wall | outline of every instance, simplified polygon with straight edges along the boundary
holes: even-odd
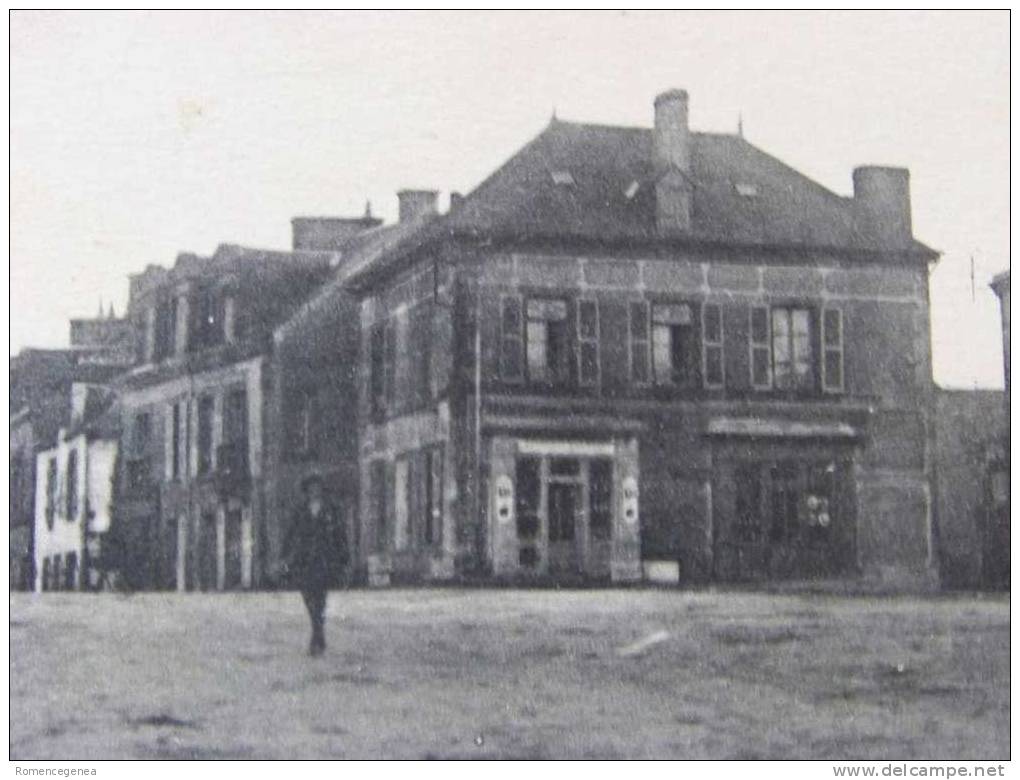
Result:
[[[952,588],[971,588],[983,586],[985,578],[984,554],[988,541],[989,522],[992,518],[989,493],[990,459],[1004,438],[1009,439],[1002,391],[955,391],[939,390],[936,395],[935,436],[936,496],[938,553],[942,585]],[[1008,551],[1008,536],[1005,542]]]
[[[62,438],[55,447],[37,453],[36,468],[40,478],[37,484],[35,530],[35,544],[36,590],[42,590],[43,560],[59,554],[65,560],[68,553],[74,553],[77,559],[78,571],[75,576],[76,588],[81,582],[81,565],[83,560],[84,538],[83,520],[88,506],[89,486],[87,480],[88,445],[85,436],[81,435],[67,441]],[[57,461],[57,489],[55,499],[55,510],[52,529],[48,525],[46,519],[46,498],[48,463],[54,457]],[[67,515],[66,497],[69,480],[73,477],[77,484],[77,509],[71,517]],[[76,468],[73,474],[67,470],[69,454],[76,452]],[[64,577],[62,568],[60,588],[64,588]]]
[[[927,582],[932,573],[929,416],[932,389],[926,268],[858,263],[822,254],[792,262],[776,256],[715,252],[685,255],[599,257],[530,253],[483,253],[464,267],[477,267],[481,299],[468,305],[481,312],[483,389],[487,409],[554,416],[596,411],[618,419],[644,420],[647,432],[641,436],[644,542],[654,555],[681,554],[692,559],[688,569],[702,577],[711,564],[704,549],[710,504],[708,478],[714,467],[711,445],[704,438],[705,424],[715,415],[782,417],[851,425],[862,435],[852,471],[857,503],[857,553],[861,567],[871,576]],[[602,380],[598,388],[533,387],[500,381],[498,356],[500,296],[518,291],[597,298],[600,307]],[[629,379],[627,301],[663,297],[722,305],[726,386],[721,390],[694,389],[683,391],[636,387]],[[749,378],[748,306],[785,303],[838,307],[843,314],[845,393],[804,397],[751,390]],[[458,372],[464,388],[470,379]]]

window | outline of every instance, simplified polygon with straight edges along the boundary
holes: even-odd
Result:
[[[752,542],[760,540],[761,532],[761,498],[762,492],[761,469],[758,463],[745,463],[738,466],[735,473],[736,485],[736,524],[735,535],[738,540]]]
[[[723,326],[721,305],[709,303],[702,306],[702,371],[705,388],[722,388],[724,384],[724,349]]]
[[[691,308],[688,304],[661,304],[653,306],[652,345],[654,375],[656,383],[687,387],[693,383],[695,376],[695,359],[693,318]]]
[[[196,289],[192,302],[194,309],[190,344],[192,349],[204,349],[222,344],[224,340],[224,297],[221,292],[210,287]]]
[[[151,443],[152,431],[152,421],[150,413],[144,412],[137,415],[134,420],[134,424],[132,428],[132,451],[134,455],[141,457],[149,454],[149,448]]]
[[[64,574],[64,588],[67,590],[75,590],[76,586],[78,562],[77,561],[77,554],[74,552],[67,553]]]
[[[764,390],[771,389],[772,383],[770,319],[769,307],[755,306],[750,309],[749,317],[751,385],[755,389]]]
[[[518,557],[520,566],[531,568],[539,564],[539,538],[541,527],[540,515],[541,483],[540,459],[532,457],[517,458],[516,469],[515,511],[519,550]]]
[[[49,557],[43,559],[41,582],[41,589],[44,591],[49,591],[51,583],[51,563]]]
[[[411,492],[409,488],[409,462],[407,458],[400,458],[395,462],[394,477],[394,548],[399,551],[405,550],[409,547],[410,535],[410,527],[409,520],[411,512],[410,502],[411,498]]]
[[[383,368],[385,387],[385,409],[390,410],[395,408],[396,390],[396,373],[397,343],[396,324],[394,320],[389,320],[384,326],[384,355]]]
[[[172,438],[171,467],[171,475],[173,479],[179,479],[181,475],[182,456],[182,426],[183,422],[182,417],[182,406],[184,402],[176,402],[172,404],[171,414],[172,416],[172,427],[171,434]]]
[[[296,392],[295,404],[291,414],[291,425],[290,438],[292,454],[300,456],[317,454],[317,440],[315,423],[318,413],[318,393],[313,389],[303,389]]]
[[[612,537],[612,505],[613,465],[611,460],[601,458],[590,460],[589,474],[590,531],[594,541],[609,541]]]
[[[372,537],[372,548],[374,552],[379,553],[385,552],[387,545],[387,513],[388,509],[387,494],[387,463],[383,460],[373,460],[370,465],[370,495],[372,499],[371,515],[373,532]]]
[[[229,391],[223,399],[222,443],[217,461],[217,468],[221,473],[244,477],[248,476],[248,423],[247,392],[243,386]]]
[[[47,527],[52,531],[56,510],[56,505],[58,474],[58,464],[56,458],[50,458],[47,463],[45,516]]]
[[[844,372],[843,323],[841,310],[833,308],[825,308],[822,312],[822,335],[821,339],[823,352],[822,369],[822,384],[824,391],[832,393],[838,393],[844,391]]]
[[[53,557],[52,580],[52,590],[61,590],[62,582],[62,573],[63,569],[62,564],[62,556],[58,554]]]
[[[629,319],[630,371],[632,381],[638,384],[647,384],[650,380],[649,357],[649,307],[647,302],[641,301],[632,301],[629,306]]]
[[[506,381],[521,381],[523,377],[523,367],[522,302],[519,296],[504,296],[501,300],[500,341],[500,376]]]
[[[174,354],[177,327],[178,303],[176,296],[171,293],[157,303],[155,319],[154,356],[155,361],[162,360]]]
[[[198,403],[197,435],[198,455],[197,468],[199,476],[211,473],[213,462],[212,443],[214,400],[211,396],[202,396]]]
[[[772,313],[772,366],[774,386],[779,389],[790,389],[805,390],[813,388],[815,383],[811,320],[811,311],[804,308],[773,308]]]
[[[569,378],[567,338],[567,302],[559,299],[532,299],[527,302],[526,348],[528,376],[531,381],[558,383],[564,382]]]
[[[441,546],[442,541],[444,450],[440,448],[425,449],[423,461],[424,498],[423,503],[424,522],[423,527],[425,544],[431,546]]]
[[[385,413],[386,403],[385,347],[385,324],[378,323],[373,326],[370,335],[370,369],[369,390],[373,415],[380,416]]]
[[[597,300],[582,299],[578,301],[577,314],[578,362],[578,383],[583,386],[598,386],[600,379],[600,333],[599,310]]]
[[[78,513],[79,493],[79,480],[78,457],[77,450],[72,450],[68,453],[66,465],[66,481],[67,487],[65,495],[65,516],[68,521],[74,521],[77,517]]]
[[[427,302],[420,305],[414,312],[412,320],[413,324],[410,336],[413,346],[409,353],[412,364],[412,396],[420,407],[426,405],[432,400],[431,383],[433,306]]]

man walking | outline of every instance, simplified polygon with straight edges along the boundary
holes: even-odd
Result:
[[[325,649],[324,620],[327,592],[330,585],[338,584],[343,570],[348,562],[348,555],[345,530],[331,508],[326,505],[323,498],[323,483],[321,477],[312,474],[302,482],[303,502],[295,512],[283,546],[283,567],[300,591],[309,614],[312,630],[309,652],[310,656],[321,656]]]

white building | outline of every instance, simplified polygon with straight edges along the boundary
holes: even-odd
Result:
[[[72,389],[72,416],[70,428],[61,428],[52,447],[38,452],[35,512],[35,590],[80,590],[97,584],[97,577],[87,563],[98,555],[103,534],[110,529],[113,478],[118,445],[118,434],[106,390],[76,383]]]

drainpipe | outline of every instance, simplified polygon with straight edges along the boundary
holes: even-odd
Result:
[[[482,407],[481,386],[481,303],[480,286],[476,285],[476,318],[474,338],[474,427],[475,471],[474,514],[477,522],[481,522],[481,478],[482,474],[481,455],[481,413]],[[482,552],[481,545],[476,543],[476,552]],[[491,545],[491,539],[487,538],[487,543]]]

